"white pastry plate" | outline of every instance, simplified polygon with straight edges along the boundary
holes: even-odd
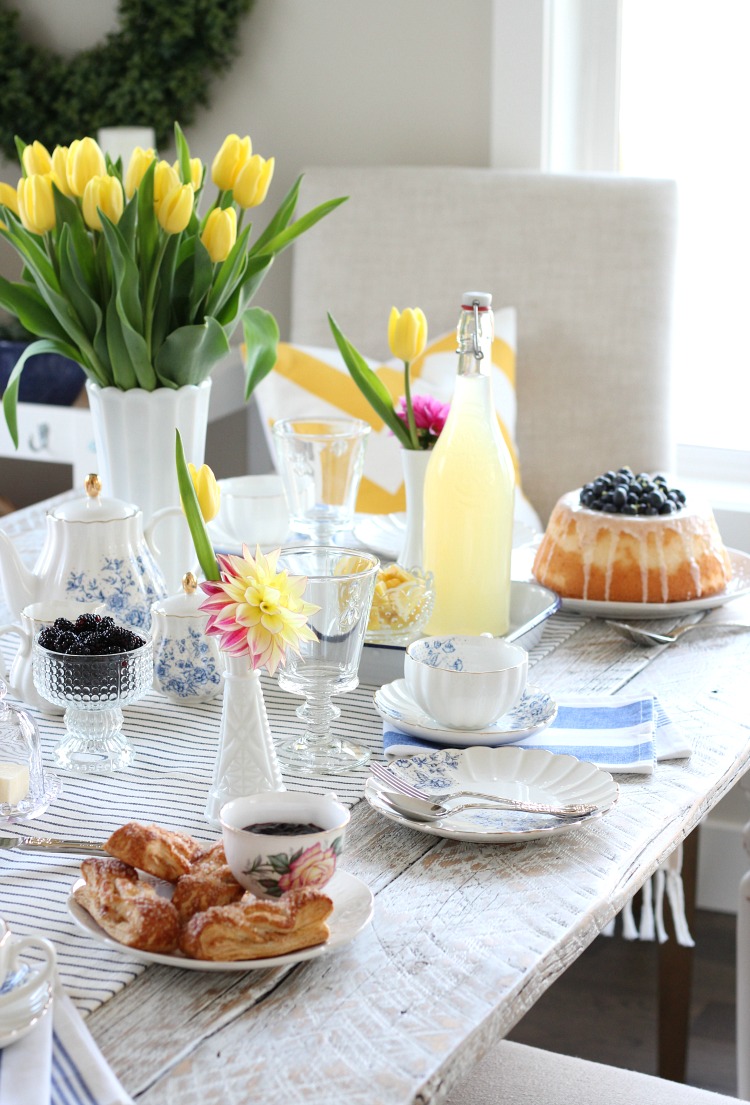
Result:
[[[406,513],[392,513],[383,515],[373,514],[359,515],[354,525],[354,535],[361,544],[371,551],[382,557],[395,560],[402,548],[406,531]],[[535,537],[535,532],[531,527],[516,519],[514,523],[513,540],[513,547],[516,548],[526,544]]]
[[[597,805],[595,811],[579,819],[557,820],[551,817],[499,810],[475,810],[453,815],[429,824],[410,820],[390,810],[378,797],[382,786],[371,777],[366,783],[365,796],[371,806],[390,820],[422,833],[477,843],[508,843],[539,839],[558,834],[600,818],[615,804],[619,795],[618,785],[607,771],[568,755],[562,755],[539,749],[469,747],[462,749],[442,749],[403,757],[387,764],[391,771],[438,801],[449,788],[480,789],[484,793],[551,804],[583,802]]]
[[[74,899],[73,892],[85,882],[79,878],[73,885],[67,902],[69,911],[77,925],[96,941],[138,961],[201,971],[243,971],[289,965],[326,955],[349,943],[371,920],[374,909],[374,900],[371,890],[363,881],[348,872],[338,870],[323,891],[333,900],[334,910],[328,921],[330,936],[325,943],[283,955],[243,961],[207,961],[188,958],[179,952],[168,954],[156,953],[128,947],[111,938]],[[173,886],[161,880],[149,879],[163,897],[171,897]]]
[[[217,520],[215,520],[207,524],[207,530],[215,552],[241,555],[242,549],[242,542],[222,529]],[[284,542],[277,542],[273,544],[261,544],[261,551],[266,553],[278,547]],[[255,554],[256,545],[250,541],[249,546],[253,555]]]
[[[750,554],[730,548],[727,550],[732,570],[732,577],[726,589],[718,594],[681,602],[659,603],[612,602],[590,600],[562,598],[562,608],[564,612],[575,612],[594,617],[615,618],[651,619],[681,616],[710,610],[721,606],[750,593]]]
[[[53,993],[49,982],[45,982],[36,989],[22,998],[3,1005],[0,1015],[0,1050],[26,1035],[50,1009],[53,1001]],[[6,977],[0,990],[4,998],[26,982],[33,969],[24,964],[15,969]]]
[[[458,730],[446,728],[426,713],[413,699],[404,679],[398,679],[378,689],[374,696],[375,708],[383,718],[394,722],[402,732],[452,747],[493,746],[512,743],[543,730],[553,721],[557,713],[557,705],[550,695],[528,684],[524,694],[516,706],[488,726],[478,730]]]

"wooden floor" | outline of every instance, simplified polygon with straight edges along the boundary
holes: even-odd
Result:
[[[599,937],[571,968],[559,979],[508,1037],[529,1045],[656,1075],[656,947],[653,943],[627,941],[617,937]],[[736,1095],[735,1048],[735,916],[698,910],[692,934],[696,942],[687,1081],[692,1085],[730,1095]]]

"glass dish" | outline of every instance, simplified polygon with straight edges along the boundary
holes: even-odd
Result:
[[[430,617],[434,603],[434,593],[431,574],[417,569],[406,570],[396,564],[384,565],[378,574],[375,593],[365,638],[366,642],[377,644],[406,645],[420,636]],[[384,590],[378,589],[381,582],[385,585]]]

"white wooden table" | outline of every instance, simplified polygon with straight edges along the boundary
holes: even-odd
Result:
[[[622,686],[656,692],[673,720],[692,736],[694,750],[690,760],[659,764],[652,777],[618,776],[622,795],[617,805],[601,820],[547,840],[509,846],[477,846],[419,834],[386,821],[361,800],[355,807],[343,866],[367,882],[377,897],[373,923],[337,954],[296,966],[248,973],[204,973],[152,966],[89,1016],[87,1023],[125,1087],[143,1105],[238,1105],[253,1101],[282,1105],[402,1105],[443,1101],[485,1050],[503,1037],[619,910],[750,764],[750,721],[744,712],[744,691],[750,663],[750,634],[687,638],[680,646],[658,652],[636,651],[600,622],[581,620],[580,629],[533,668],[533,682],[552,692],[610,693]],[[21,511],[12,524],[19,541],[31,555],[33,520]],[[347,698],[340,700],[346,724]]]

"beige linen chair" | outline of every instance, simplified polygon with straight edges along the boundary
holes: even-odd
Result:
[[[729,1105],[735,1098],[661,1079],[648,1075],[556,1054],[504,1040],[474,1069],[448,1101],[448,1105],[572,1105]]]
[[[676,191],[670,182],[606,176],[566,176],[456,168],[336,168],[312,168],[305,177],[305,199],[311,206],[333,195],[348,195],[350,200],[294,245],[291,338],[296,343],[331,347],[333,343],[327,320],[329,310],[350,339],[369,357],[388,359],[387,320],[391,305],[423,307],[433,336],[455,327],[461,294],[468,289],[491,291],[494,307],[511,306],[518,312],[517,431],[524,491],[545,522],[558,495],[609,468],[629,464],[639,470],[670,469],[674,459],[669,414],[670,377],[669,362]]]

